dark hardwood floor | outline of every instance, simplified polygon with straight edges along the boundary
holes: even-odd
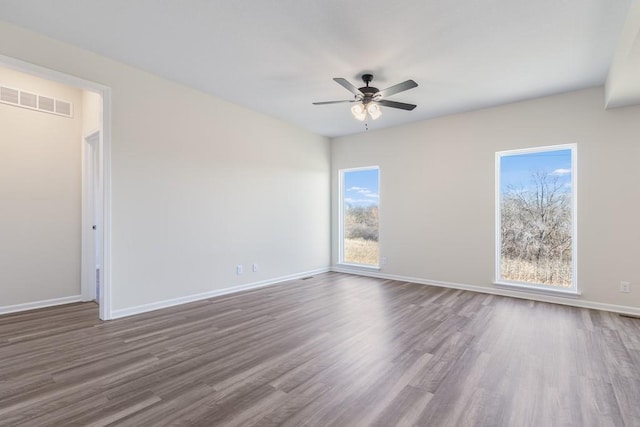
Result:
[[[640,321],[610,313],[428,286],[332,273],[108,322],[99,322],[95,304],[75,304],[0,317],[0,426],[78,426],[82,425],[161,426],[168,425],[219,426],[360,426],[640,426]]]

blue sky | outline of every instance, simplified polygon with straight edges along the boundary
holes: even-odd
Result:
[[[532,173],[543,171],[558,177],[561,185],[569,191],[571,187],[572,176],[571,169],[571,149],[558,150],[533,153],[527,153],[502,156],[500,159],[500,177],[501,191],[505,191],[510,186],[517,188],[526,188],[531,186],[531,179]]]
[[[353,206],[365,206],[378,205],[379,201],[379,190],[378,169],[369,169],[367,170],[362,170],[348,171],[344,173],[344,201],[345,205],[349,204]]]

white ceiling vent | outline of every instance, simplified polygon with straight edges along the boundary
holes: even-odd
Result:
[[[18,104],[19,100],[19,92],[18,90],[6,87],[1,87],[0,85],[0,101],[4,103],[14,104]]]
[[[20,91],[20,105],[23,106],[30,108],[37,108],[37,95],[35,94],[30,93],[22,91],[21,93]]]
[[[0,103],[11,105],[62,116],[73,118],[73,107],[70,102],[61,100],[46,96],[32,93],[21,90],[0,85]]]
[[[39,96],[38,99],[39,99],[38,106],[39,109],[48,112],[55,112],[54,105],[55,102],[53,98],[51,98],[43,96]]]
[[[55,113],[67,116],[71,116],[71,103],[64,101],[59,100],[55,100]]]

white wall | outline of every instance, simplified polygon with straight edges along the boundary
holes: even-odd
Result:
[[[381,256],[388,257],[381,273],[475,286],[493,290],[494,264],[494,168],[496,151],[576,142],[578,146],[578,286],[584,301],[640,308],[640,228],[637,221],[640,208],[640,107],[629,107],[606,111],[603,107],[604,93],[602,87],[431,120],[400,127],[332,140],[332,174],[334,206],[337,206],[337,171],[342,168],[379,165],[381,178],[380,233]],[[620,280],[631,281],[632,293],[624,294],[617,292]],[[333,229],[333,259],[337,263],[337,230]]]
[[[324,268],[330,264],[330,157],[328,140],[287,124],[108,59],[0,22],[0,54],[15,58],[109,86],[112,90],[112,287],[113,309],[122,313],[136,307]],[[245,275],[235,276],[236,264],[245,264]],[[253,274],[247,266],[255,261],[261,270]]]
[[[101,129],[102,115],[102,98],[98,93],[86,90],[82,90],[82,137],[85,137],[96,131]]]
[[[81,169],[80,150],[82,118],[82,95],[81,90],[19,73],[0,66],[0,84],[22,90],[71,102],[74,108],[74,117],[70,118],[0,103],[0,307],[11,306],[80,295],[80,237]]]

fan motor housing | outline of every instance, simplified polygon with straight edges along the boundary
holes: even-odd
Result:
[[[379,89],[374,87],[370,87],[369,84],[373,79],[373,74],[363,74],[362,79],[366,86],[364,87],[360,87],[359,90],[364,94],[363,103],[366,104],[372,101],[375,94],[379,92]]]
[[[364,95],[361,100],[364,105],[366,105],[372,101],[373,101],[376,95],[379,91],[379,89],[374,87],[361,87],[363,88],[359,88],[359,89]]]
[[[371,94],[369,95],[374,95],[379,92],[379,89],[374,87],[372,87],[366,86],[368,87],[363,87],[359,88],[360,91],[366,95]]]

